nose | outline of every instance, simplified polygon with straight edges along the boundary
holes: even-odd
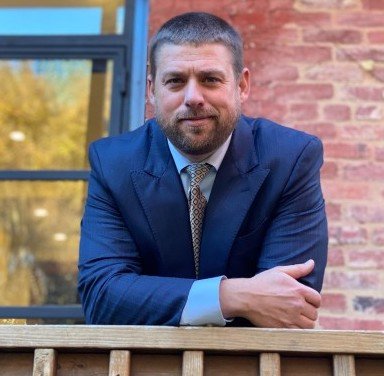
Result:
[[[198,83],[194,80],[190,80],[186,86],[185,89],[185,93],[184,104],[188,107],[194,108],[198,107],[202,107],[204,104],[204,97],[201,88]]]

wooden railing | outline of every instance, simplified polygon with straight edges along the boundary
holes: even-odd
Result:
[[[278,376],[300,376],[309,375],[314,376],[333,375],[337,376],[384,375],[384,332],[339,331],[259,329],[255,328],[189,328],[118,326],[54,326],[2,325],[0,329],[0,375],[66,376],[95,375],[121,376],[134,375],[169,375],[198,376],[203,375],[238,376],[245,375]]]

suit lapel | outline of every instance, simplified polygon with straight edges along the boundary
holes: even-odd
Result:
[[[151,127],[152,133],[151,144],[144,170],[131,173],[134,186],[151,228],[163,262],[163,272],[170,275],[190,278],[194,278],[194,265],[187,199],[165,137],[157,124],[153,121]]]
[[[226,269],[226,265],[230,249],[249,208],[269,171],[258,166],[258,159],[254,143],[255,137],[252,133],[252,128],[241,118],[237,127],[234,132],[229,148],[217,174],[207,207],[204,221],[203,234],[200,250],[200,278],[206,278],[222,274]]]

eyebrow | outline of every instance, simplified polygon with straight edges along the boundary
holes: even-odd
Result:
[[[207,70],[204,70],[200,72],[199,71],[199,75],[206,77],[209,76],[217,76],[221,77],[221,78],[226,76],[226,73],[224,71],[216,69],[211,69]]]
[[[225,72],[221,70],[217,69],[210,69],[206,70],[202,70],[198,72],[198,76],[208,76],[212,75],[225,76]],[[174,76],[178,77],[187,76],[184,72],[180,70],[181,71],[175,70],[171,70],[173,71],[165,71],[162,75],[163,78],[169,76]]]

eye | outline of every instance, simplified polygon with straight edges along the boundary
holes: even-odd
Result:
[[[165,82],[166,85],[170,85],[172,86],[179,85],[183,83],[183,79],[179,77],[172,77],[174,78],[167,79]]]
[[[220,82],[220,79],[218,77],[212,76],[208,76],[203,79],[203,82],[210,84],[214,84]]]

